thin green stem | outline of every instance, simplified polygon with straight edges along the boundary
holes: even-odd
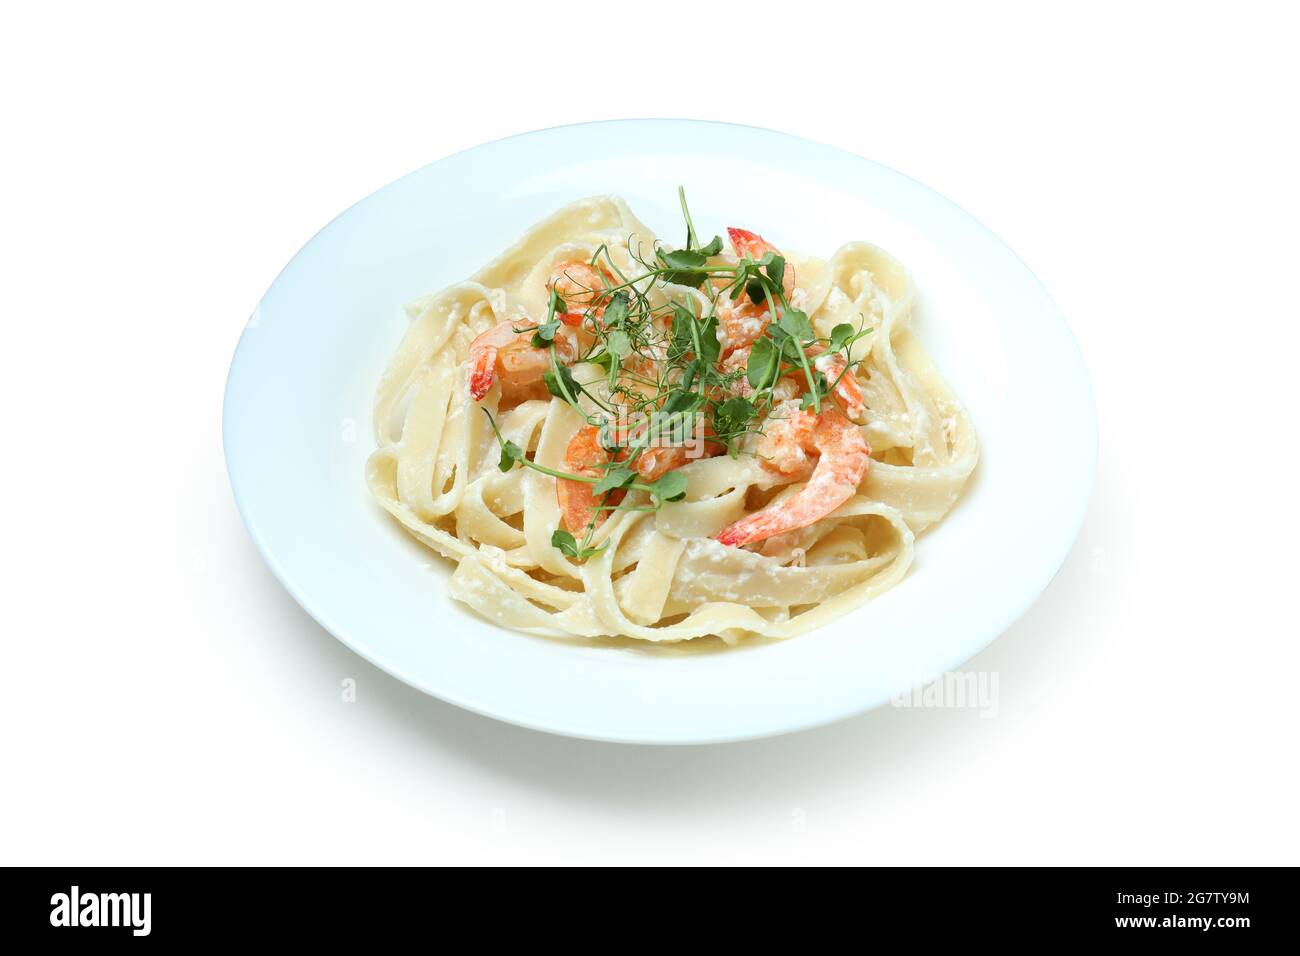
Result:
[[[699,245],[697,236],[687,204],[683,186],[678,186],[679,200],[682,213],[687,226],[687,250],[693,250]]]

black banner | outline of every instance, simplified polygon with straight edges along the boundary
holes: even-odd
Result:
[[[12,933],[50,943],[74,940],[149,945],[150,941],[242,942],[251,938],[367,942],[429,930],[445,919],[459,920],[466,906],[501,910],[491,927],[553,926],[589,911],[603,922],[616,914],[642,921],[684,905],[699,916],[715,905],[727,932],[770,929],[776,919],[822,931],[852,922],[863,943],[919,931],[927,939],[1130,940],[1178,945],[1203,940],[1233,947],[1252,940],[1287,939],[1293,934],[1289,902],[1292,869],[936,869],[864,870],[827,877],[848,881],[828,896],[820,878],[733,875],[724,880],[688,873],[670,879],[627,872],[614,881],[575,873],[560,880],[524,874],[523,891],[497,886],[483,888],[474,874],[460,876],[409,869],[48,869],[8,870],[10,890],[4,897],[4,926]],[[545,892],[551,886],[564,888],[558,897]]]

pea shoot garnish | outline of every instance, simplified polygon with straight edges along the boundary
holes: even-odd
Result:
[[[819,337],[808,315],[789,301],[786,277],[794,275],[783,255],[768,247],[759,255],[737,247],[737,257],[724,256],[721,236],[701,244],[682,189],[678,190],[686,230],[685,247],[673,250],[656,244],[648,256],[629,239],[627,265],[621,269],[604,245],[581,267],[584,275],[599,276],[599,286],[561,293],[551,286],[544,319],[531,330],[530,346],[549,353],[549,365],[541,376],[547,392],[570,406],[583,422],[598,429],[603,461],[566,469],[545,467],[502,434],[494,417],[484,409],[501,450],[499,466],[503,473],[522,466],[564,482],[590,486],[580,499],[591,504],[579,527],[567,511],[550,542],[563,556],[582,562],[602,552],[608,543],[595,544],[596,530],[612,510],[655,510],[686,497],[689,479],[678,469],[704,456],[753,454],[753,440],[776,405],[798,393],[800,407],[817,414],[855,365],[852,346],[873,330],[839,323],[827,337]],[[559,336],[571,337],[576,349],[556,349]]]

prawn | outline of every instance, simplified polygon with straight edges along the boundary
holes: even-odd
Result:
[[[816,416],[789,403],[779,406],[789,414],[773,422],[773,427],[759,444],[759,454],[767,453],[762,465],[790,480],[809,475],[807,484],[795,494],[781,502],[742,518],[721,531],[713,538],[726,546],[743,546],[810,525],[829,514],[852,497],[868,469],[870,450],[859,429],[834,408],[825,408]]]
[[[642,449],[630,465],[640,481],[651,482],[697,458],[714,456],[724,451],[724,446],[715,441],[704,441],[702,446],[686,445],[656,445]],[[569,473],[586,477],[598,478],[603,476],[610,461],[626,461],[629,457],[628,449],[620,448],[614,457],[600,442],[601,428],[588,424],[577,431],[566,449],[565,468]],[[590,483],[557,478],[557,498],[565,527],[572,532],[587,528],[595,519],[597,524],[604,520],[604,513],[598,510],[598,496]],[[606,505],[618,504],[626,493],[620,489],[609,494]]]
[[[572,533],[580,532],[594,523],[602,522],[607,513],[600,510],[593,484],[569,479],[556,479],[557,502],[559,506],[563,525]],[[593,478],[602,478],[611,459],[610,453],[600,444],[600,428],[587,424],[578,430],[568,444],[565,456],[565,469],[572,474]],[[617,504],[625,496],[622,489],[608,492],[607,504]]]
[[[806,350],[809,357],[813,359],[814,368],[823,373],[832,387],[832,393],[850,420],[857,423],[866,422],[866,409],[861,384],[854,373],[848,367],[848,362],[845,356],[839,352],[826,353],[822,346],[816,345]]]
[[[660,445],[644,449],[637,458],[633,465],[642,481],[653,482],[667,473],[698,459],[717,456],[725,450],[725,446],[716,441],[704,440],[703,442],[695,441],[688,444]],[[711,437],[714,433],[711,428],[706,428],[705,434]]]
[[[550,349],[533,347],[530,337],[537,326],[528,319],[522,322],[506,321],[492,327],[474,339],[469,348],[469,391],[473,401],[481,401],[496,381],[500,382],[503,400],[516,403],[532,397],[543,398],[548,394],[541,377],[551,366]],[[565,336],[557,334],[553,340],[558,361],[567,366],[576,358],[576,346]]]
[[[740,297],[734,300],[727,295],[721,297],[716,305],[724,353],[750,345],[760,337],[773,319],[765,303],[761,305],[752,302],[743,289]],[[782,254],[777,248],[755,233],[729,226],[727,231],[732,246],[738,257],[747,257],[756,261],[768,253]],[[794,267],[787,260],[782,276],[782,290],[787,298],[794,292],[796,278]]]
[[[567,311],[561,313],[557,312],[557,316],[564,324],[574,327],[580,327],[587,316],[599,322],[608,303],[607,287],[611,281],[608,274],[586,262],[576,261],[556,265],[547,288],[563,298]]]
[[[850,420],[860,423],[866,420],[866,410],[861,384],[849,369],[847,359],[840,353],[826,353],[824,347],[816,345],[805,348],[815,370],[822,372],[832,387],[832,393]],[[786,373],[772,387],[773,400],[782,401],[797,397],[807,390],[807,380],[801,368]],[[746,369],[751,351],[750,345],[734,351],[720,364],[724,372]],[[733,393],[748,399],[756,391],[742,375],[730,386]]]
[[[470,347],[470,395],[476,401],[480,401],[499,378],[503,399],[514,402],[547,396],[540,377],[551,365],[549,350],[533,347],[529,338],[519,337],[536,329],[537,324],[529,319],[521,322],[503,322],[489,329],[474,340]],[[579,307],[584,311],[567,311],[556,315],[566,326],[580,327],[587,314],[597,319],[603,314],[605,293],[597,290],[605,288],[608,276],[585,262],[568,262],[556,266],[547,287],[561,296],[567,308]],[[577,356],[577,347],[569,337],[557,335],[553,340],[561,364],[571,364]]]

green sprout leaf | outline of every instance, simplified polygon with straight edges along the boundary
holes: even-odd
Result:
[[[765,336],[755,341],[751,348],[746,370],[746,377],[750,386],[755,389],[771,388],[775,384],[780,364],[780,350],[772,338]]]
[[[612,296],[604,311],[602,319],[604,326],[608,329],[622,329],[629,314],[629,296],[624,292],[618,292]]]
[[[659,258],[670,268],[688,271],[694,270],[705,264],[708,257],[701,252],[691,250],[682,249],[667,251],[659,250]]]
[[[718,316],[710,314],[704,321],[699,324],[700,350],[699,358],[710,367],[719,361],[721,350],[721,345],[718,339]]]
[[[662,502],[676,501],[685,497],[688,484],[687,478],[679,472],[673,471],[666,474],[656,481],[648,485],[653,495]]]
[[[551,545],[567,556],[577,558],[578,554],[578,543],[570,532],[562,529],[558,529],[552,533]]]
[[[680,207],[687,227],[686,248],[689,250],[694,248],[697,242],[697,238],[685,195],[684,187],[679,185],[678,190]]]
[[[783,257],[776,253],[768,253],[764,258],[766,262],[765,267],[766,274],[776,289],[781,289],[783,285],[785,266],[785,261]]]
[[[604,343],[606,351],[621,360],[629,355],[632,351],[632,341],[626,332],[616,329],[609,334]]]
[[[810,321],[805,313],[799,310],[787,309],[777,323],[781,329],[800,343],[810,341],[815,337]]]
[[[716,315],[709,315],[703,322],[699,321],[689,306],[674,302],[668,356],[669,362],[675,362],[690,354],[709,365],[716,363],[720,356],[721,347],[717,337],[718,323]]]
[[[854,330],[852,326],[846,323],[841,323],[836,325],[832,330],[828,346],[831,351],[839,351],[843,349],[853,341],[855,337]]]
[[[684,187],[678,186],[680,207],[687,227],[686,250],[691,251],[697,250],[698,240],[685,196]],[[715,236],[711,242],[697,251],[706,256],[716,256],[722,251],[722,241],[720,236]]]
[[[608,542],[596,547],[582,547],[571,533],[563,529],[558,529],[552,533],[551,545],[565,555],[579,561],[583,561],[590,557],[603,551]]]
[[[813,371],[814,388],[805,393],[801,398],[800,407],[805,410],[818,408],[820,399],[825,397],[830,392],[830,385],[825,375],[820,371]]]
[[[499,466],[500,471],[507,472],[511,470],[517,462],[524,458],[524,453],[516,444],[510,441],[505,441],[500,448],[502,448]]]
[[[703,405],[706,399],[703,394],[683,389],[676,389],[670,393],[660,410],[662,415],[666,416],[678,414],[683,415],[696,411]]]
[[[666,282],[698,288],[706,281],[707,274],[698,268],[705,264],[708,257],[701,252],[683,249],[666,252],[659,250],[658,255],[659,260],[667,270],[662,276]]]
[[[716,235],[709,243],[698,250],[700,254],[706,257],[711,257],[719,255],[723,248],[723,241],[720,236]]]
[[[545,371],[542,376],[543,381],[549,393],[567,402],[575,399],[581,390],[569,366],[559,365]]]
[[[537,327],[532,337],[531,343],[534,348],[549,348],[561,324],[559,320],[552,318]]]
[[[634,479],[637,472],[623,465],[615,465],[610,467],[597,483],[593,487],[593,494],[603,494],[624,487]]]
[[[695,315],[689,307],[677,302],[672,302],[673,313],[668,354],[668,361],[676,362],[693,351],[694,343],[694,336],[692,329],[695,323]]]
[[[734,397],[725,401],[718,406],[714,415],[714,429],[719,436],[726,437],[742,432],[753,418],[757,415],[757,410],[750,400],[740,397]]]

